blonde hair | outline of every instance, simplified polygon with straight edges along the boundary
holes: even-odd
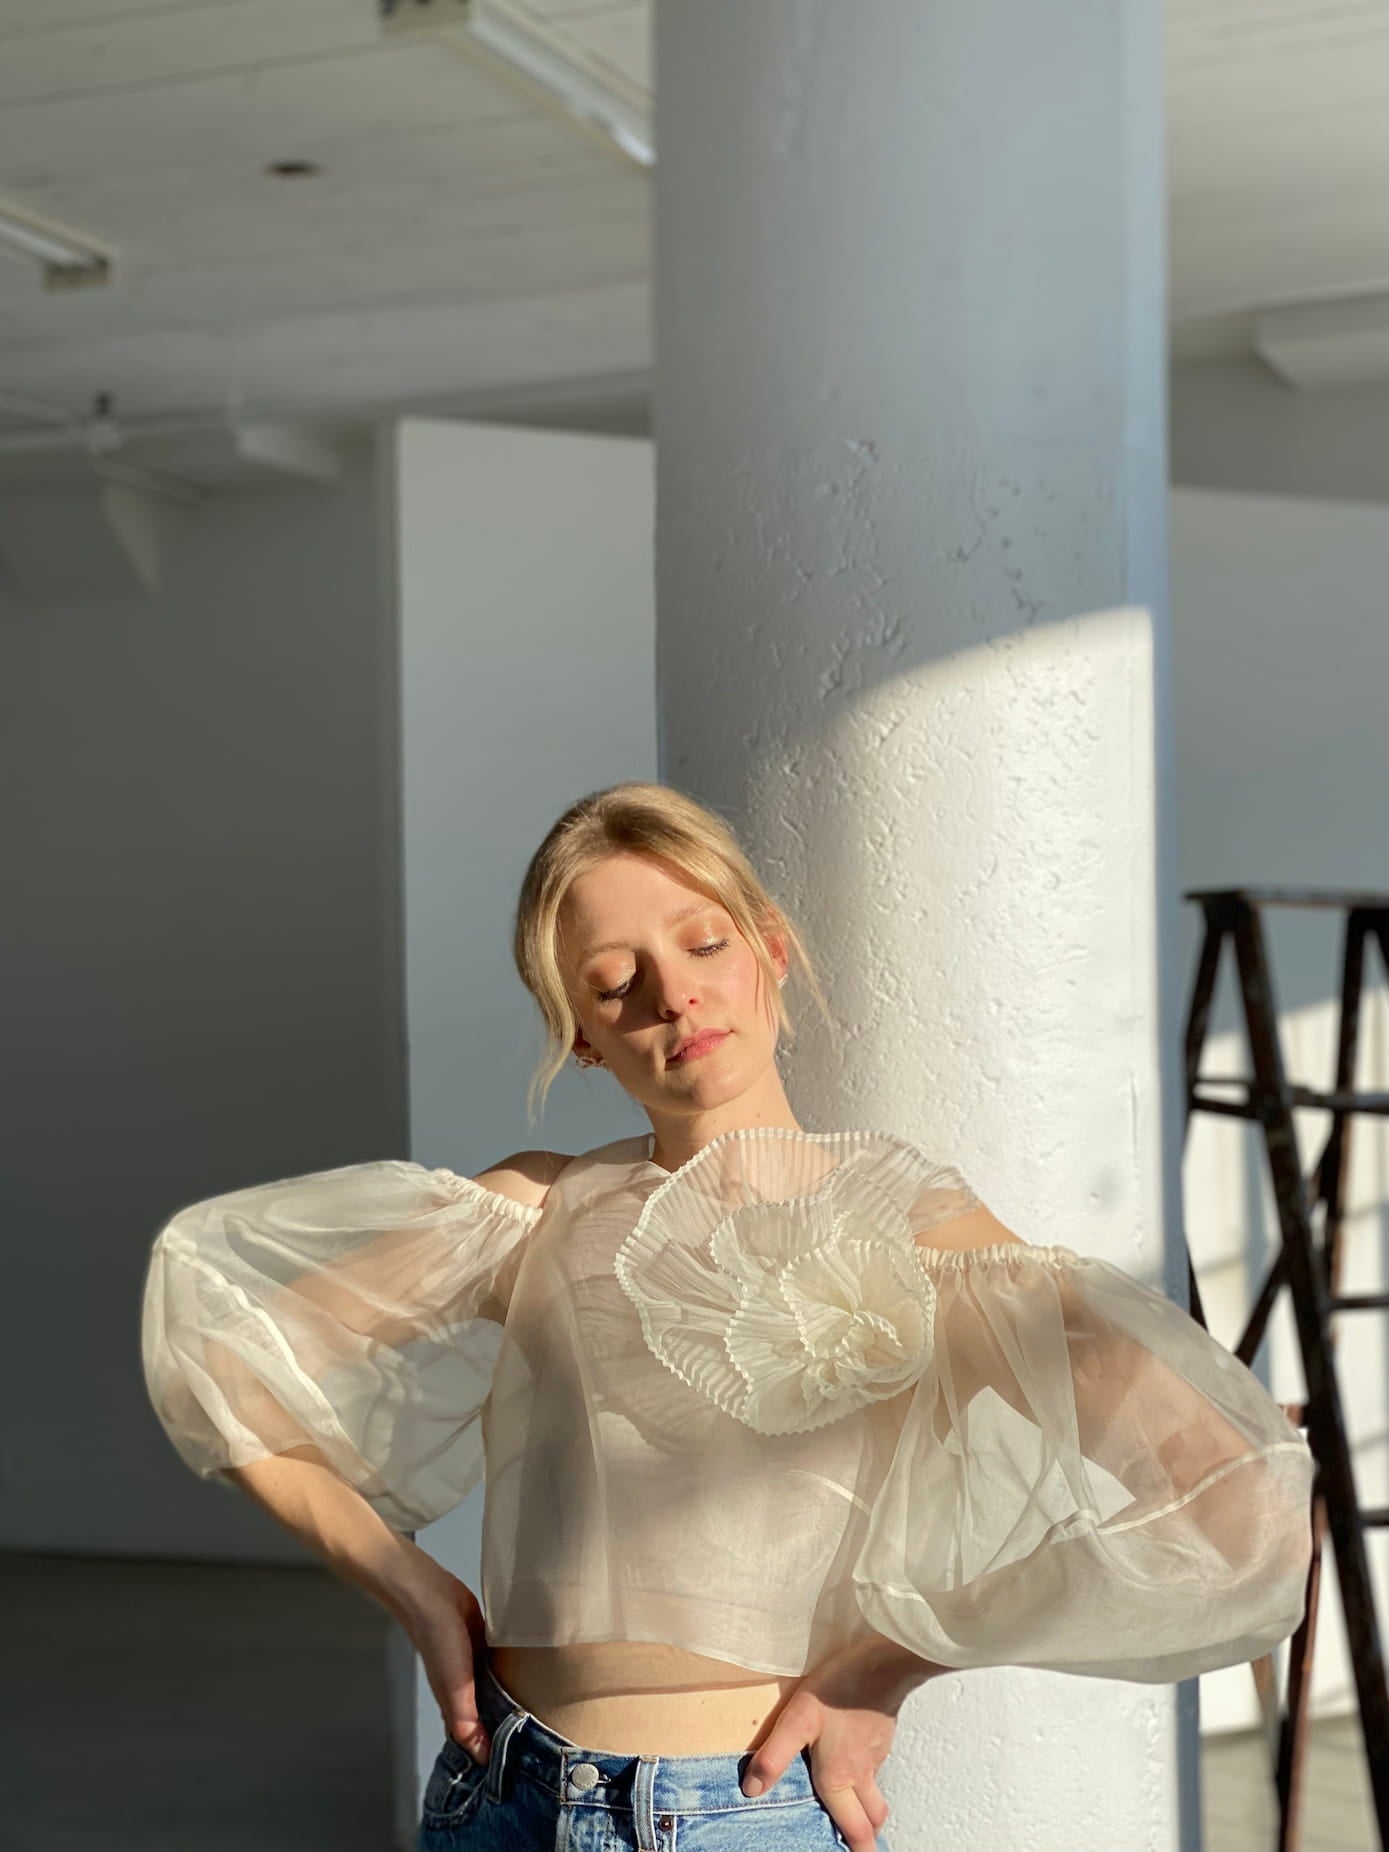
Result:
[[[537,1002],[548,1041],[528,1088],[527,1103],[531,1123],[571,1051],[578,1023],[560,963],[560,911],[572,882],[613,854],[626,853],[666,863],[689,885],[725,908],[754,953],[773,1001],[777,1022],[789,1042],[795,1037],[766,940],[770,932],[785,940],[788,974],[797,963],[828,1022],[829,1012],[799,933],[761,883],[727,822],[717,812],[669,786],[654,782],[628,781],[583,796],[557,819],[532,857],[522,883],[514,921],[513,956],[521,981]]]

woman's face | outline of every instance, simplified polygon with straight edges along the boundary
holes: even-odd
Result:
[[[736,1099],[764,1074],[774,1059],[778,1025],[754,953],[722,906],[683,883],[676,871],[643,856],[616,852],[572,883],[560,913],[563,968],[580,1026],[575,1051],[597,1053],[629,1095],[655,1111],[703,1110]],[[679,1045],[703,1030],[725,1031],[722,1041],[694,1061],[673,1061]],[[786,969],[783,942],[769,935],[769,947],[778,976]]]

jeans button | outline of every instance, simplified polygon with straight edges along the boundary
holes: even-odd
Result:
[[[585,1792],[591,1789],[600,1779],[599,1771],[595,1765],[585,1762],[574,1764],[570,1771],[570,1781],[572,1786],[580,1792]]]

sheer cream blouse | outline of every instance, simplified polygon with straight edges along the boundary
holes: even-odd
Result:
[[[540,1208],[528,1208],[451,1171],[388,1158],[251,1186],[178,1209],[154,1239],[144,1287],[141,1344],[151,1404],[182,1460],[201,1476],[310,1443],[398,1531],[416,1530],[450,1511],[485,1475],[481,1594],[489,1643],[525,1647],[617,1640],[665,1642],[770,1675],[800,1675],[829,1651],[874,1632],[950,1668],[1017,1663],[1100,1677],[1164,1683],[1256,1657],[1290,1635],[1302,1619],[1310,1557],[1313,1459],[1307,1443],[1248,1369],[1176,1304],[1107,1261],[1058,1245],[952,1246],[951,1223],[980,1202],[958,1172],[890,1133],[748,1128],[722,1133],[672,1173],[653,1164],[651,1135],[616,1140],[569,1161]]]

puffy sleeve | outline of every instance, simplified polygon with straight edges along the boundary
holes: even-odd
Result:
[[[356,1489],[398,1532],[422,1527],[457,1505],[484,1471],[480,1422],[526,1237],[541,1214],[452,1171],[383,1159],[247,1187],[178,1209],[153,1241],[143,1291],[141,1345],[146,1384],[154,1410],[180,1457],[200,1476],[214,1479],[228,1468],[306,1447]]]
[[[1311,1550],[1313,1459],[1308,1444],[1248,1368],[1175,1303],[1111,1263],[1058,1246],[1013,1242],[953,1249],[948,1215],[919,1244],[919,1256],[935,1295],[929,1360],[906,1395],[902,1426],[852,1571],[857,1598],[868,1625],[927,1659],[956,1668],[1011,1664],[1141,1682],[1170,1682],[1256,1658],[1290,1635],[1303,1618]]]

